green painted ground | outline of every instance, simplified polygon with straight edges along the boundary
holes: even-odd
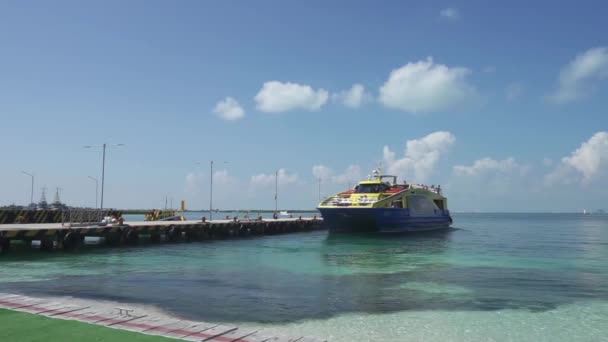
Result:
[[[5,342],[69,341],[106,342],[120,342],[124,341],[135,342],[161,342],[176,341],[171,339],[125,331],[80,322],[49,318],[43,316],[19,312],[8,310],[0,309],[0,341]]]

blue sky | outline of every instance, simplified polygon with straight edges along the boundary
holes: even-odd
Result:
[[[0,113],[3,125],[0,205],[29,202],[30,180],[21,170],[35,174],[35,199],[39,199],[41,186],[49,187],[49,200],[58,186],[62,189],[62,198],[71,205],[94,205],[94,183],[86,176],[101,177],[101,151],[81,148],[106,142],[126,144],[108,149],[104,205],[112,207],[147,208],[163,206],[166,195],[175,203],[184,198],[190,210],[209,206],[209,161],[215,159],[214,208],[272,208],[274,204],[274,171],[280,169],[279,208],[314,208],[319,196],[319,177],[322,197],[343,189],[368,174],[377,163],[409,181],[444,185],[452,210],[501,211],[574,211],[607,207],[608,143],[608,43],[606,39],[608,6],[602,2],[516,2],[488,4],[484,1],[449,2],[275,1],[89,1],[4,1],[0,3]]]

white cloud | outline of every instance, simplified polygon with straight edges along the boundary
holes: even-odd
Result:
[[[425,60],[407,64],[391,72],[388,79],[380,89],[379,101],[387,107],[415,113],[430,112],[449,109],[473,100],[477,95],[475,88],[466,82],[466,76],[470,73],[469,69],[461,67],[450,68],[444,65],[434,63],[431,56]]]
[[[200,190],[202,185],[203,179],[203,175],[204,174],[200,173],[191,172],[186,175],[185,180],[185,186],[184,191],[191,194],[194,193],[198,193]]]
[[[598,132],[585,142],[568,157],[564,157],[552,172],[545,176],[545,184],[549,185],[562,183],[563,184],[569,184],[579,182],[586,184],[597,178],[605,170],[608,165],[608,132]]]
[[[440,11],[440,16],[441,18],[450,19],[452,20],[460,18],[460,14],[458,10],[455,8],[445,8]]]
[[[214,172],[213,178],[214,184],[216,183],[222,185],[226,185],[235,184],[237,181],[237,179],[233,177],[228,174],[227,170],[219,170]]]
[[[368,102],[372,99],[371,95],[365,92],[364,86],[360,84],[354,84],[349,90],[338,93],[332,96],[333,99],[342,102],[346,106],[352,108],[357,108],[361,106],[364,102]]]
[[[245,112],[238,102],[234,98],[230,97],[227,97],[223,100],[218,102],[215,107],[213,111],[221,118],[228,121],[232,121],[244,118]]]
[[[312,171],[313,175],[315,179],[330,179],[333,173],[333,170],[323,165],[314,165]]]
[[[514,100],[522,96],[524,91],[524,88],[522,84],[518,82],[513,82],[515,83],[510,83],[506,88],[506,98],[509,102],[510,101]]]
[[[403,176],[410,182],[425,182],[433,171],[442,154],[446,152],[451,145],[455,142],[455,137],[449,132],[443,131],[439,131],[430,134],[420,139],[407,141],[403,158],[397,159],[395,152],[390,151],[389,146],[384,146],[383,153],[383,159],[387,168],[388,173]]]
[[[500,160],[487,157],[475,161],[470,166],[460,165],[453,166],[453,176],[445,188],[460,198],[468,198],[479,202],[482,197],[486,201],[494,201],[504,196],[508,196],[517,194],[516,189],[525,189],[529,192],[533,192],[536,188],[533,183],[531,185],[528,177],[529,167],[519,163],[513,158],[508,158]]]
[[[315,90],[307,85],[302,85],[295,83],[288,82],[284,83],[276,81],[270,81],[265,83],[254,99],[257,104],[257,109],[264,112],[276,113],[299,109],[311,111],[319,110],[328,100],[329,94],[326,90],[322,89]]]
[[[480,176],[487,173],[492,172],[505,172],[518,171],[521,173],[526,173],[527,168],[521,166],[516,162],[514,158],[509,158],[502,160],[497,160],[490,158],[484,158],[476,161],[470,166],[457,165],[453,168],[456,175],[476,176]]]
[[[297,174],[288,174],[285,168],[281,168],[276,175],[274,173],[270,174],[266,174],[264,173],[252,176],[250,181],[251,185],[256,186],[265,186],[274,185],[276,180],[279,185],[285,185],[295,183],[299,180]]]
[[[325,181],[329,181],[333,183],[339,184],[352,183],[357,182],[361,180],[361,168],[357,165],[349,165],[343,173],[339,174],[335,174],[332,169],[323,165],[314,165],[312,171],[313,175],[315,179],[321,179]]]
[[[333,177],[333,181],[337,183],[353,183],[357,182],[361,180],[361,170],[359,166],[357,165],[351,165],[341,174],[336,175]]]
[[[583,98],[593,91],[593,86],[596,81],[608,78],[608,47],[597,47],[590,49],[579,55],[561,70],[558,82],[558,88],[548,99],[555,103],[562,103],[571,102]]]
[[[496,67],[492,65],[487,65],[489,66],[486,66],[481,70],[485,73],[491,74],[496,72]]]

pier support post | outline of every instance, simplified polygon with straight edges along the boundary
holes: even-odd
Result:
[[[127,228],[123,233],[123,236],[122,241],[127,244],[136,244],[139,240],[139,233],[131,228]]]
[[[185,231],[185,235],[186,241],[195,241],[200,240],[200,230],[196,228],[192,227],[191,228],[187,228]]]
[[[46,252],[52,251],[54,248],[54,240],[52,239],[48,239],[41,239],[40,242],[40,250]]]
[[[78,233],[73,231],[68,231],[62,238],[61,236],[62,242],[62,246],[63,250],[73,250],[78,248],[83,244],[84,240],[84,236],[82,236]]]
[[[181,231],[178,227],[174,226],[171,226],[167,229],[166,234],[166,239],[171,242],[175,242],[178,241],[181,236]]]
[[[205,225],[199,228],[199,236],[201,240],[206,240],[210,239],[209,229],[209,225]]]
[[[110,232],[103,236],[104,240],[104,242],[108,245],[116,245],[120,243],[121,241],[121,236],[122,238],[121,232]]]
[[[10,247],[10,239],[0,237],[0,254],[6,253],[9,249]]]
[[[157,233],[154,233],[150,234],[150,241],[154,243],[160,243],[161,241],[161,234]]]

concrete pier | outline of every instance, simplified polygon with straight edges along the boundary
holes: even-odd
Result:
[[[29,244],[33,241],[40,241],[40,249],[46,251],[57,249],[69,250],[77,248],[83,244],[86,237],[94,237],[103,238],[106,244],[121,245],[131,245],[144,241],[152,243],[187,241],[196,241],[282,234],[309,231],[323,229],[322,220],[316,217],[308,218],[301,218],[240,220],[235,218],[231,220],[195,221],[153,221],[123,222],[123,224],[110,224],[104,225],[87,223],[81,224],[42,223],[36,224],[0,224],[0,253],[6,253],[10,248],[11,242],[19,240]]]

